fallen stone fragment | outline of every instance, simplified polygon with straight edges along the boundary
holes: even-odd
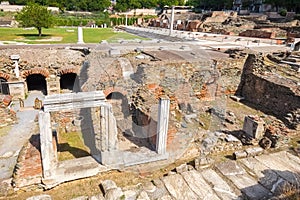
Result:
[[[111,189],[107,191],[109,192],[105,193],[105,199],[108,200],[114,200],[121,199],[125,199],[125,196],[121,189],[122,188],[113,188],[115,189]]]
[[[263,149],[260,147],[252,147],[254,148],[249,148],[245,150],[247,153],[248,158],[250,156],[255,156],[259,155],[263,153]]]
[[[233,155],[236,160],[239,159],[246,158],[247,156],[247,152],[243,150],[239,151],[237,151],[233,153]]]
[[[229,134],[227,134],[225,138],[225,141],[230,142],[240,142],[240,140],[234,136]]]
[[[126,200],[136,200],[137,196],[138,195],[136,191],[132,190],[126,190],[125,192],[124,190],[124,195]]]
[[[138,196],[136,200],[150,200],[149,196],[148,195],[145,191],[142,191],[139,196]]]
[[[176,168],[176,172],[178,173],[182,173],[186,171],[188,171],[188,167],[186,163],[185,163],[177,167]]]
[[[101,184],[101,185],[105,194],[106,192],[107,194],[108,190],[109,190],[117,188],[117,186],[115,182],[111,180],[104,180]]]

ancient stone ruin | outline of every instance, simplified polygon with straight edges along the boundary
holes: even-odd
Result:
[[[113,181],[109,180],[99,182],[102,192],[99,196],[107,198],[113,197],[139,199],[155,199],[164,198],[183,199],[187,197],[191,199],[204,198],[210,193],[213,197],[261,199],[275,195],[275,190],[286,174],[292,178],[300,160],[289,152],[279,152],[269,156],[267,153],[288,147],[299,131],[300,118],[299,81],[299,56],[297,51],[292,52],[280,51],[269,52],[271,47],[284,48],[278,44],[271,44],[273,40],[263,40],[253,41],[248,38],[210,35],[200,35],[176,31],[186,28],[192,31],[213,31],[230,33],[229,25],[238,23],[236,33],[253,37],[274,37],[261,30],[245,30],[257,25],[259,18],[251,19],[254,23],[247,23],[245,17],[241,19],[235,13],[213,12],[202,16],[201,20],[186,22],[177,19],[172,35],[161,29],[148,29],[136,27],[123,28],[137,34],[153,35],[159,39],[148,41],[121,41],[115,44],[109,44],[104,41],[97,45],[36,47],[31,49],[22,47],[0,50],[1,76],[1,96],[6,97],[1,104],[1,109],[5,112],[1,120],[5,118],[5,126],[17,121],[16,116],[11,108],[16,101],[19,107],[17,112],[38,111],[37,117],[29,123],[36,129],[19,153],[14,170],[12,182],[15,188],[28,188],[38,186],[49,189],[65,182],[117,171],[121,173],[131,171],[143,177],[157,173],[160,177],[133,189],[118,187]],[[152,26],[168,26],[169,14],[165,12],[162,23],[154,20]],[[272,183],[263,181],[270,175],[275,178]],[[290,164],[282,165],[287,159],[293,160]],[[72,155],[62,159],[63,152]],[[77,146],[72,144],[73,139],[80,142]],[[294,179],[284,180],[291,185]],[[300,46],[296,42],[294,51]],[[259,166],[257,171],[252,165]],[[261,174],[265,169],[266,177]],[[33,94],[41,95],[33,98]]]

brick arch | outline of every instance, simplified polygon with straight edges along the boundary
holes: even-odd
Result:
[[[7,82],[9,80],[10,76],[10,75],[6,73],[0,72],[0,78],[2,78],[6,80]]]
[[[124,89],[120,87],[110,87],[106,89],[103,91],[103,92],[106,98],[109,94],[110,94],[114,92],[118,92],[124,95],[125,96],[127,95],[127,91]]]
[[[58,74],[61,75],[65,74],[72,73],[78,74],[78,70],[76,68],[72,67],[67,67],[69,68],[64,68],[59,71]]]
[[[49,71],[46,69],[41,67],[37,67],[29,70],[26,70],[22,72],[22,77],[25,78],[30,75],[34,74],[38,74],[43,75],[46,79],[49,75]]]

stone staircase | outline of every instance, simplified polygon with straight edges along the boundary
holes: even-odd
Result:
[[[203,168],[187,164],[183,164],[170,171],[162,177],[141,183],[134,186],[127,186],[123,188],[118,187],[114,181],[110,180],[103,180],[100,185],[104,192],[91,196],[82,196],[72,199],[93,199],[108,200],[112,199],[141,200],[202,200],[206,199],[213,200],[240,200],[245,199],[249,200],[280,199],[285,199],[288,197],[291,199],[298,199],[300,192],[300,158],[285,151],[260,155],[255,157],[250,157],[238,160],[229,160],[214,164],[209,167]],[[40,196],[29,197],[36,200]],[[51,196],[47,194],[47,199],[51,200]]]

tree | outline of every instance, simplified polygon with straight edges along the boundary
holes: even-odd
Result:
[[[35,27],[38,31],[39,38],[41,35],[42,37],[42,28],[48,28],[52,26],[53,24],[54,18],[49,9],[48,11],[46,7],[33,3],[35,4],[30,4],[26,6],[17,14],[16,18],[19,23],[20,21],[21,26],[24,27]]]

